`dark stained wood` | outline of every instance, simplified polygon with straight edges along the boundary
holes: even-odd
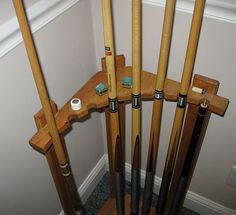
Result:
[[[175,170],[173,174],[173,179],[177,179],[180,177],[182,166],[183,168],[185,158],[187,154],[188,148],[192,134],[197,115],[198,111],[198,105],[190,104],[189,103],[184,126],[184,127],[181,141],[177,158],[176,159],[176,165]],[[198,87],[204,89],[205,92],[213,94],[216,94],[219,87],[219,82],[216,80],[211,79],[204,76],[199,75],[195,75],[194,77],[192,86]],[[191,169],[191,176],[188,180],[188,188],[190,183],[193,173],[201,147],[210,117],[211,113],[210,109],[205,117],[205,121],[203,129],[203,134],[200,139],[194,160],[193,165]],[[172,184],[171,185],[167,202],[166,213],[170,207],[172,201],[173,201],[175,190],[176,192],[177,184],[177,180],[173,180]],[[182,202],[183,204],[184,199],[183,197]]]
[[[106,107],[105,112],[106,125],[107,143],[108,160],[109,166],[109,178],[110,192],[110,196],[113,197],[114,197],[115,193],[114,182],[115,181],[114,176],[113,160],[112,158],[111,140],[110,124],[109,113],[109,109],[107,108]],[[120,124],[122,149],[123,162],[122,164],[124,167],[125,163],[125,105],[122,101],[122,103],[119,103],[119,112]]]
[[[120,129],[121,136],[122,152],[122,169],[124,170],[123,175],[123,181],[125,181],[125,142],[126,128],[125,130],[126,126],[125,127],[126,123],[126,116],[125,118],[126,113],[125,104],[126,103],[123,102],[119,103],[119,113]]]
[[[106,108],[105,111],[106,126],[107,142],[107,151],[108,155],[109,171],[109,179],[110,191],[110,195],[111,197],[115,197],[115,193],[114,180],[115,182],[114,175],[113,160],[112,155],[111,140],[110,123],[109,112],[109,108]]]

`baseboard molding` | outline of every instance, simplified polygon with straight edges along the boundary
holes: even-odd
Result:
[[[185,202],[184,201],[184,206],[203,215],[236,215],[236,211],[231,209],[212,201],[212,200],[206,198],[190,191],[188,191]],[[158,194],[159,192],[160,187],[161,183],[161,178],[156,176],[154,182],[154,193]],[[127,163],[125,165],[126,180],[131,181],[131,165]],[[141,180],[140,178],[141,186],[144,187],[145,179],[146,172],[143,170],[141,170],[140,174]]]
[[[104,175],[107,171],[107,161],[108,163],[107,156],[105,155],[103,155],[100,159],[96,165],[91,171],[79,188],[78,190],[82,200],[82,202],[86,202],[86,201],[93,191],[94,189],[101,180]]]
[[[190,191],[187,194],[184,206],[197,212],[203,215],[236,215],[236,211],[231,209],[212,201],[211,200]],[[81,197],[83,202],[85,202],[88,198],[103,176],[108,170],[108,158],[107,154],[104,154],[90,173],[79,188],[79,193]],[[156,176],[155,178],[154,185],[154,193],[158,194],[159,192],[160,187],[161,183],[161,178],[160,178]],[[126,162],[125,167],[126,179],[127,181],[131,181],[131,165],[127,163]],[[142,188],[143,187],[145,182],[145,176],[146,172],[142,169],[140,173],[141,181],[140,179]],[[61,211],[60,215],[64,215],[63,211],[62,213]]]
[[[29,8],[27,9],[27,13],[32,31],[33,33],[37,31],[46,25],[53,20],[58,16],[80,1],[81,0],[49,0],[51,1],[45,0],[40,0]],[[22,42],[22,38],[17,20],[15,16],[0,26],[0,33],[1,31],[0,38],[0,58],[7,54],[10,51]]]
[[[190,191],[188,191],[187,196],[185,201],[184,206],[197,212],[203,215],[236,215],[236,211],[219,204],[211,200],[197,194]]]
[[[236,2],[231,1],[213,0],[207,0],[206,2],[206,6],[204,14],[205,18],[206,17],[223,21],[231,23],[236,23]],[[179,0],[178,2],[177,0],[176,10],[192,14],[194,1],[184,0]],[[163,7],[165,6],[165,0],[144,0],[143,2],[147,4]]]

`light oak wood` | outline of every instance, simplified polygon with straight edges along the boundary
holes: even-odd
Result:
[[[168,148],[165,165],[163,173],[163,178],[160,190],[160,193],[157,206],[157,212],[160,213],[164,210],[168,193],[169,187],[172,179],[172,175],[177,152],[178,149],[180,136],[181,134],[186,105],[177,104],[174,119]],[[179,94],[179,100],[184,99],[187,94],[189,87],[193,71],[194,63],[197,50],[197,47],[199,39],[201,26],[205,4],[205,0],[198,0],[200,1],[195,1],[195,3],[192,21],[189,38],[184,67],[182,77],[180,89]],[[181,102],[185,104],[185,101]]]
[[[101,209],[100,210],[98,214],[99,215],[117,215],[116,211],[115,210],[115,199],[113,198],[109,198],[105,203]],[[125,197],[125,215],[129,215],[131,214],[130,205],[131,198],[130,195],[127,194]],[[155,210],[155,208],[151,208],[150,213],[150,215],[156,215]],[[139,214],[141,215],[142,202],[140,202],[139,209]]]
[[[107,75],[108,91],[108,95],[109,99],[116,99],[117,97],[116,81],[115,66],[114,54],[113,33],[112,24],[111,5],[110,0],[102,0],[103,16],[104,37],[105,49],[106,67]],[[113,159],[115,158],[116,138],[120,136],[119,123],[118,111],[114,112],[114,113],[110,112],[111,137],[112,151],[112,155]]]
[[[56,156],[56,155],[53,143],[45,155],[54,181],[62,207],[64,212],[69,215],[74,214],[74,208],[69,194],[63,177],[60,170]],[[35,124],[36,124],[38,130],[45,126],[47,122],[46,121],[45,116],[43,110],[40,110],[39,112],[34,115]],[[56,105],[54,101],[51,101],[51,105],[54,116],[56,114],[58,110]]]
[[[173,23],[175,11],[175,7],[176,1],[174,0],[167,0],[166,3],[164,19],[162,33],[161,45],[158,64],[157,71],[156,83],[155,88],[155,92],[159,93],[159,97],[154,98],[152,113],[152,117],[150,133],[149,145],[147,161],[146,170],[146,175],[144,191],[143,206],[143,210],[142,208],[144,214],[148,213],[151,204],[152,198],[152,192],[150,192],[150,189],[153,189],[154,180],[156,167],[156,163],[159,144],[159,139],[161,123],[164,94],[163,89],[167,71],[169,55],[170,49],[171,39],[173,28]]]
[[[115,197],[115,188],[114,181],[115,183],[114,174],[114,170],[112,154],[111,141],[110,120],[109,116],[110,116],[109,112],[109,108],[106,107],[105,110],[106,127],[107,141],[108,160],[109,164],[109,177],[110,193],[110,197]],[[123,159],[122,164],[124,167],[125,159],[125,104],[124,102],[120,102],[119,105],[119,109],[120,127],[122,142],[121,140],[122,146],[122,153]],[[115,65],[117,69],[123,69],[125,66],[125,59],[124,55],[117,55],[119,56],[115,56]],[[101,62],[102,64],[102,69],[103,73],[106,73],[106,63],[105,58],[102,58]]]
[[[116,199],[117,211],[122,214],[124,205],[124,184],[122,181],[123,170],[124,166],[122,164],[123,159],[122,152],[123,147],[122,146],[120,132],[120,127],[118,109],[117,89],[116,84],[115,64],[114,55],[114,47],[113,32],[112,19],[111,4],[110,0],[102,0],[102,11],[103,19],[104,39],[105,51],[106,65],[107,77],[108,91],[109,113],[111,140],[111,147],[113,163],[113,166],[115,174],[115,193]]]
[[[107,95],[102,96],[98,96],[95,91],[95,88],[98,83],[106,81],[106,76],[105,71],[95,74],[73,97],[77,97],[82,98],[83,104],[82,110],[78,111],[72,111],[70,107],[70,99],[64,106],[56,115],[57,126],[59,124],[61,133],[65,132],[69,128],[72,121],[76,120],[85,120],[91,110],[96,110],[100,111],[107,107],[108,104],[107,99]],[[203,95],[193,92],[189,88],[188,99],[193,104],[198,104],[200,100],[205,97],[209,99],[211,108],[213,110],[220,111],[217,113],[224,113],[226,109],[228,104],[228,100],[222,97],[207,93]],[[117,59],[117,69],[118,93],[121,92],[118,96],[120,102],[124,103],[130,102],[131,98],[131,90],[126,88],[122,88],[121,81],[123,77],[131,75],[132,67],[124,67],[124,61],[123,56],[119,56]],[[38,137],[36,143],[34,137],[31,143],[34,148],[46,154],[51,151],[51,138],[47,130],[47,126],[43,123],[41,125],[45,127],[40,129],[36,136]],[[143,99],[148,100],[152,100],[155,86],[156,75],[144,71],[143,70],[141,74],[142,80],[142,90],[141,90]],[[178,93],[180,87],[180,83],[167,79],[166,78],[165,85],[165,99],[168,99],[170,101],[176,101]],[[203,88],[207,88],[207,84],[203,83],[212,83],[211,79],[204,77],[198,75],[198,82],[202,83]],[[35,115],[43,121],[43,112],[42,110]],[[103,60],[103,66],[104,64],[104,58]],[[129,205],[131,203],[125,203]],[[112,184],[115,183],[111,181]]]
[[[34,116],[35,123],[38,130],[39,130],[45,126],[46,126],[47,123],[46,120],[43,110],[42,109],[38,111]],[[53,114],[54,116],[58,111],[58,109],[56,103],[53,101],[49,102],[51,103],[51,106]]]
[[[206,98],[209,102],[209,111],[222,115],[224,114],[228,105],[228,99],[214,95],[215,92],[202,94],[194,93],[189,87],[192,75],[198,42],[205,0],[200,0],[196,1],[185,61],[181,83],[166,79],[166,74],[173,21],[174,7],[175,1],[167,1],[167,5],[170,9],[165,14],[165,20],[163,28],[162,42],[157,76],[145,71],[141,71],[140,64],[140,0],[133,0],[133,43],[132,48],[133,54],[132,67],[115,67],[115,62],[113,38],[112,20],[110,0],[102,0],[103,10],[104,37],[105,49],[105,60],[103,66],[103,72],[98,72],[71,98],[78,97],[82,100],[82,109],[78,111],[71,110],[70,103],[70,99],[56,114],[56,108],[55,103],[51,103],[46,88],[38,58],[28,24],[23,5],[21,0],[13,0],[33,74],[42,105],[42,109],[35,117],[38,132],[31,138],[30,143],[35,149],[45,154],[58,191],[63,208],[66,214],[74,214],[74,209],[80,209],[81,205],[74,179],[71,173],[65,146],[60,137],[61,134],[71,127],[71,123],[75,120],[84,120],[92,110],[102,110],[106,109],[107,124],[110,128],[108,132],[108,148],[110,168],[111,171],[123,174],[125,157],[124,154],[124,133],[125,103],[130,102],[132,98],[131,91],[133,95],[141,95],[142,100],[153,100],[154,90],[165,91],[164,99],[171,101],[175,101],[179,98],[179,94],[186,95],[188,104],[198,104],[202,98]],[[165,172],[172,173],[178,147],[185,109],[177,107],[170,140],[165,168]],[[157,158],[152,156],[157,154],[158,144],[153,143],[158,141],[163,100],[159,102],[154,101],[153,110],[158,110],[157,114],[153,116],[154,125],[151,128],[149,156],[148,161],[152,160],[152,167]],[[137,137],[141,137],[140,108],[132,109],[132,147],[133,167],[140,168],[134,160],[139,162],[135,153]],[[116,214],[116,204],[114,199],[109,199],[101,210],[99,214]],[[95,87],[102,82],[108,83],[108,95],[100,96],[96,94]],[[123,88],[121,84],[121,79],[126,76],[132,76],[133,78],[133,85],[132,89]],[[118,98],[121,112],[120,116],[117,110],[112,112],[110,101]],[[130,214],[130,197],[126,196],[125,201],[126,209],[126,214]],[[199,146],[195,160],[195,164],[200,150]],[[150,214],[156,214],[152,207]],[[180,168],[181,164],[177,164],[176,168]],[[111,176],[111,184],[115,180]],[[112,191],[114,195],[114,187],[111,186]],[[171,189],[175,189],[173,182]],[[172,199],[171,196],[166,199]],[[118,121],[122,121],[121,125]],[[141,203],[139,208],[141,211]],[[188,134],[185,136],[192,136]]]
[[[33,75],[40,99],[45,117],[47,125],[53,144],[59,166],[61,170],[61,173],[64,177],[65,182],[74,206],[74,209],[79,210],[81,207],[81,205],[76,186],[73,177],[71,173],[70,166],[67,160],[66,154],[64,150],[56,124],[52,109],[50,103],[50,101],[43,76],[41,68],[35,47],[28,23],[23,4],[22,0],[13,0],[13,2],[18,20],[23,38],[23,39],[29,60],[31,67]],[[74,213],[69,213],[72,214]]]
[[[114,99],[117,97],[116,86],[115,64],[114,55],[114,47],[113,34],[112,19],[111,8],[111,4],[110,0],[102,0],[103,22],[104,40],[106,64],[107,74],[107,81],[109,94],[109,98]]]
[[[163,23],[163,27],[162,34],[160,51],[158,63],[157,72],[156,86],[155,89],[159,91],[163,91],[164,85],[165,80],[167,71],[169,56],[171,41],[172,33],[173,29],[173,25],[175,10],[176,0],[167,0],[166,2],[164,19]]]
[[[186,115],[183,132],[179,148],[177,157],[176,158],[175,171],[174,169],[173,176],[174,180],[172,181],[169,194],[167,198],[166,212],[168,215],[168,211],[171,205],[178,185],[177,183],[181,173],[182,168],[183,168],[185,157],[186,157],[190,141],[192,134],[198,111],[198,105],[190,104],[189,103],[188,108]],[[193,79],[193,83],[192,86],[198,87],[209,93],[216,94],[218,90],[219,86],[219,82],[216,80],[212,79],[199,75],[195,75]],[[202,133],[200,140],[198,142],[198,146],[195,152],[195,156],[193,164],[191,168],[191,171],[190,176],[188,179],[188,187],[191,181],[191,180],[200,150],[203,143],[204,136],[206,132],[209,120],[210,120],[211,111],[208,111],[205,117],[204,124],[204,126],[201,133]],[[184,193],[180,202],[183,202],[179,206],[179,210],[181,209],[186,193],[185,194]]]
[[[49,130],[53,140],[54,146],[59,164],[65,165],[67,162],[66,158],[57,129],[54,117],[52,111],[48,94],[45,83],[43,78],[42,71],[40,66],[39,61],[35,48],[28,24],[23,5],[22,0],[13,0],[14,5],[17,16],[21,30],[23,38],[32,70],[35,81],[40,99],[45,115],[45,116]]]
[[[52,144],[50,148],[48,151],[45,156],[47,156],[46,157],[48,164],[51,173],[57,190],[58,196],[60,200],[61,205],[63,210],[66,215],[70,215],[75,214],[74,211],[74,207],[73,205],[69,194],[63,177],[61,174],[60,167],[59,169],[58,162],[56,156],[55,150],[53,145]]]
[[[116,70],[120,69],[120,70],[125,68],[126,63],[125,60],[125,56],[123,55],[116,55],[115,58],[115,66]],[[105,74],[107,72],[106,63],[106,58],[104,57],[102,58],[101,59],[102,70]]]
[[[141,35],[140,28],[140,22],[141,16],[140,18],[141,8],[141,4],[140,0],[133,0],[132,3],[132,94],[135,96],[139,96],[141,92],[141,64],[140,60],[141,56],[140,49],[140,33]],[[131,156],[134,162],[134,152],[136,140],[137,137],[141,138],[140,137],[140,128],[141,124],[140,119],[141,111],[141,107],[137,108],[132,108],[132,141],[131,139],[132,145]]]
[[[79,91],[74,94],[64,105],[58,112],[55,117],[57,127],[60,133],[66,132],[67,129],[70,128],[73,121],[85,119],[90,113],[90,112],[95,110],[99,110],[99,111],[108,106],[108,95],[100,96],[96,94],[95,88],[98,84],[102,82],[106,82],[106,74],[102,72],[97,72],[85,85],[81,87]],[[226,110],[230,100],[220,96],[207,93],[204,95],[194,92],[189,88],[187,96],[187,102],[191,104],[199,104],[200,99],[206,98],[209,102],[209,108],[212,112],[217,114],[223,116]],[[30,139],[30,143],[33,148],[43,153],[46,153],[52,143],[52,140],[48,130],[47,125],[41,129]],[[131,76],[132,67],[126,67],[117,70],[117,86],[118,98],[119,102],[123,102],[127,103],[131,101],[131,89],[124,88],[121,83],[122,78],[126,76]],[[152,100],[154,93],[156,76],[152,73],[143,71],[141,73],[141,80],[142,84],[141,89],[141,96],[143,100]],[[180,87],[180,83],[169,79],[165,80],[164,90],[165,94],[164,95],[166,100],[176,102],[178,95]],[[80,98],[82,102],[82,109],[78,111],[73,111],[70,106],[70,102],[72,98]]]
[[[204,10],[205,4],[205,0],[197,0],[199,1],[195,1],[194,11],[192,21],[189,38],[187,50],[185,60],[180,89],[180,94],[185,95],[187,94],[188,90],[190,84],[194,66],[195,59],[197,51],[197,49],[200,33]]]
[[[141,145],[141,85],[141,27],[141,0],[132,0],[132,124],[131,147],[132,168],[131,179],[131,210],[132,214],[136,214],[138,210],[139,202],[139,193],[140,187],[139,189],[140,183],[139,179],[140,171],[140,167]]]
[[[193,17],[191,29],[190,33],[188,46],[186,54],[186,58],[180,87],[180,94],[185,95],[186,95],[188,91],[191,78],[193,71],[193,67],[197,49],[198,39],[199,39],[201,23],[203,15],[205,1],[204,0],[200,0],[195,2],[195,5]],[[172,150],[176,151],[178,147],[179,146],[174,144],[175,135],[177,134],[177,142],[179,142],[180,133],[182,129],[182,125],[185,111],[185,108],[178,108],[177,106],[176,111],[170,139],[168,152],[167,155],[167,163],[172,160],[170,157]]]
[[[140,88],[141,83],[140,81],[141,61],[141,23],[140,25],[141,19],[141,1],[139,0],[132,0],[132,62],[133,70],[132,77],[133,81],[132,86],[132,93],[135,95],[139,95],[141,87]]]

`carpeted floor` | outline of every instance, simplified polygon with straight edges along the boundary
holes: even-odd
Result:
[[[109,196],[109,183],[108,174],[105,174],[100,182],[94,190],[92,194],[90,196],[85,204],[85,207],[86,215],[95,215],[97,214],[99,210],[105,202],[106,200]],[[200,215],[188,209],[184,208],[183,207],[181,215],[182,214],[183,215]],[[130,182],[126,182],[126,190],[129,194],[130,190]],[[157,195],[154,195],[153,202],[153,206],[154,206],[157,200]]]

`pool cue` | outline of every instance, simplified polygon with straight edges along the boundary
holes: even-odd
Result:
[[[118,106],[118,102],[116,88],[116,81],[115,68],[114,53],[113,36],[112,21],[111,4],[110,0],[102,0],[103,22],[104,33],[105,55],[107,71],[108,93],[108,97],[110,115],[111,143],[113,162],[114,166],[115,178],[115,188],[116,206],[117,214],[120,215],[124,214],[124,190],[123,173],[123,169],[122,160],[123,162],[122,153],[122,147],[121,142],[119,125]]]
[[[187,50],[186,55],[182,77],[179,94],[178,97],[176,110],[168,149],[167,156],[163,173],[162,181],[158,200],[156,209],[156,213],[159,215],[163,214],[169,189],[170,184],[175,162],[176,153],[177,153],[182,126],[187,102],[187,94],[192,76],[199,38],[204,9],[205,4],[205,0],[196,0],[195,3],[192,21]]]
[[[132,143],[132,147],[131,155],[132,159],[131,182],[131,214],[138,214],[139,208],[139,200],[140,192],[139,194],[140,184],[140,167],[141,133],[141,78],[140,80],[141,72],[141,62],[140,64],[141,55],[140,53],[141,49],[140,45],[141,45],[140,39],[141,35],[141,29],[140,25],[141,19],[140,15],[141,15],[141,0],[132,0],[132,140],[131,138]]]
[[[159,139],[161,120],[163,104],[164,92],[163,93],[164,83],[167,71],[169,54],[172,34],[176,0],[167,0],[166,2],[165,13],[164,17],[162,34],[161,45],[159,59],[157,70],[157,74],[153,106],[151,127],[150,136],[149,149],[147,163],[146,171],[145,184],[143,198],[142,214],[144,215],[149,214],[152,201],[152,197],[154,181],[156,165],[157,155],[159,143]]]
[[[173,202],[171,204],[170,214],[172,215],[176,215],[181,207],[182,206],[181,204],[182,200],[185,196],[188,188],[188,179],[190,176],[191,171],[194,159],[195,159],[195,151],[197,147],[199,142],[199,138],[201,137],[202,129],[204,124],[204,120],[207,112],[208,106],[206,100],[203,100],[205,101],[201,102],[199,107],[196,121],[194,127],[189,146],[186,157],[185,156],[184,164],[181,171],[181,175],[179,179],[177,179],[178,181],[177,185],[178,184],[174,198]]]
[[[57,129],[55,119],[51,108],[50,101],[46,87],[43,77],[41,68],[38,57],[32,37],[25,12],[24,7],[22,0],[13,0],[13,2],[18,20],[21,30],[25,46],[31,66],[32,71],[40,99],[45,116],[50,135],[51,135],[56,154],[57,159],[60,167],[61,173],[67,185],[70,196],[73,202],[74,209],[83,211],[81,201],[78,194],[76,185],[73,177],[71,173],[71,169],[66,157],[60,137],[59,133]]]

